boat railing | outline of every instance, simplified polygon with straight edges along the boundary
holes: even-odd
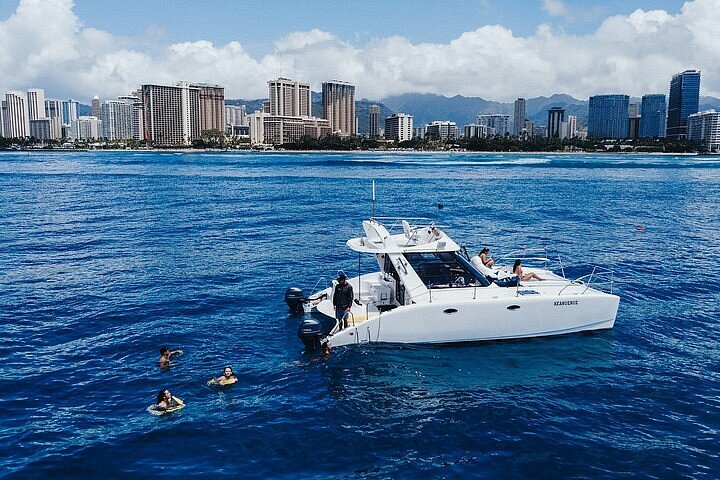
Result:
[[[563,291],[572,286],[585,286],[581,294],[584,294],[591,288],[613,294],[614,290],[614,271],[608,270],[597,266],[593,266],[592,272],[570,281],[557,293],[561,295]]]
[[[443,225],[436,223],[434,219],[426,217],[411,217],[413,218],[403,217],[377,216],[373,216],[369,218],[380,223],[391,233],[398,230],[403,230],[402,222],[405,221],[409,224],[411,228],[420,228],[428,226],[439,228],[449,228],[451,225]]]

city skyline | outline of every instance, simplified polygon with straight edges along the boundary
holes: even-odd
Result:
[[[322,82],[336,77],[357,86],[356,98],[380,99],[401,93],[433,93],[446,96],[460,95],[509,102],[520,96],[527,98],[563,93],[582,99],[598,94],[623,93],[638,97],[647,93],[667,93],[667,78],[681,70],[695,67],[704,73],[701,95],[720,97],[720,53],[715,46],[720,40],[716,26],[720,21],[720,0],[645,2],[567,2],[548,0],[535,2],[517,15],[519,2],[462,2],[443,17],[411,12],[399,16],[397,7],[371,2],[360,11],[343,6],[328,14],[319,0],[306,3],[304,15],[290,16],[299,6],[269,7],[241,6],[220,1],[205,19],[187,2],[180,2],[180,8],[158,15],[158,2],[148,2],[147,13],[139,22],[122,22],[112,16],[120,6],[100,5],[96,2],[61,0],[26,0],[2,4],[0,19],[0,91],[42,87],[53,98],[116,98],[146,82],[170,84],[180,79],[225,85],[227,98],[262,98],[268,78],[290,77],[310,83],[313,91],[320,91]],[[245,21],[228,34],[227,20],[246,13]],[[380,24],[369,23],[367,32],[358,29],[358,22],[365,20],[372,11]],[[257,23],[266,30],[252,46]],[[207,28],[208,17],[218,22],[218,29]],[[415,30],[413,21],[424,28]],[[276,15],[266,22],[269,12]]]

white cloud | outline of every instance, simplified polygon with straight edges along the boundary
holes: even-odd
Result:
[[[530,36],[517,36],[501,25],[485,26],[463,34],[446,44],[414,43],[400,36],[373,39],[358,46],[325,31],[292,32],[277,40],[274,52],[255,59],[237,41],[218,46],[203,39],[153,48],[85,26],[73,12],[72,0],[22,0],[14,15],[0,23],[0,91],[44,86],[48,97],[73,97],[87,102],[96,93],[103,99],[125,94],[146,82],[170,83],[181,80],[224,84],[228,98],[254,98],[267,96],[267,80],[283,76],[309,82],[318,90],[323,80],[340,79],[356,83],[358,96],[377,99],[390,95],[413,92],[476,96],[497,100],[511,100],[518,96],[548,95],[561,92],[584,98],[594,94],[619,92],[631,94],[666,92],[671,75],[686,68],[703,69],[702,94],[720,96],[720,0],[697,0],[687,2],[678,13],[638,10],[626,16],[607,17],[594,33],[572,36],[543,24]],[[559,14],[566,10],[562,1],[544,1],[545,10]]]
[[[543,0],[543,4],[542,7],[545,12],[552,16],[558,17],[567,15],[568,11],[567,7],[562,0]]]

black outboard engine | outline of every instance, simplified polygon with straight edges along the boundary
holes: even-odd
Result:
[[[304,320],[300,325],[298,331],[298,336],[305,346],[305,351],[310,352],[315,351],[319,349],[325,336],[321,322],[316,319],[310,318]]]
[[[289,307],[291,313],[296,315],[304,313],[304,304],[306,300],[303,293],[301,289],[295,287],[291,287],[286,290],[285,295],[285,301]]]

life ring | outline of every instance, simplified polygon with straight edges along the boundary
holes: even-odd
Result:
[[[184,402],[180,399],[174,396],[171,398],[175,401],[175,405],[167,408],[158,407],[157,404],[152,404],[148,407],[147,411],[154,415],[161,415],[174,412],[179,410],[185,407]]]
[[[238,381],[237,377],[233,377],[229,379],[222,378],[224,379],[219,380],[219,381],[215,379],[214,378],[207,382],[208,385],[213,385],[224,386],[231,385],[237,382]]]

